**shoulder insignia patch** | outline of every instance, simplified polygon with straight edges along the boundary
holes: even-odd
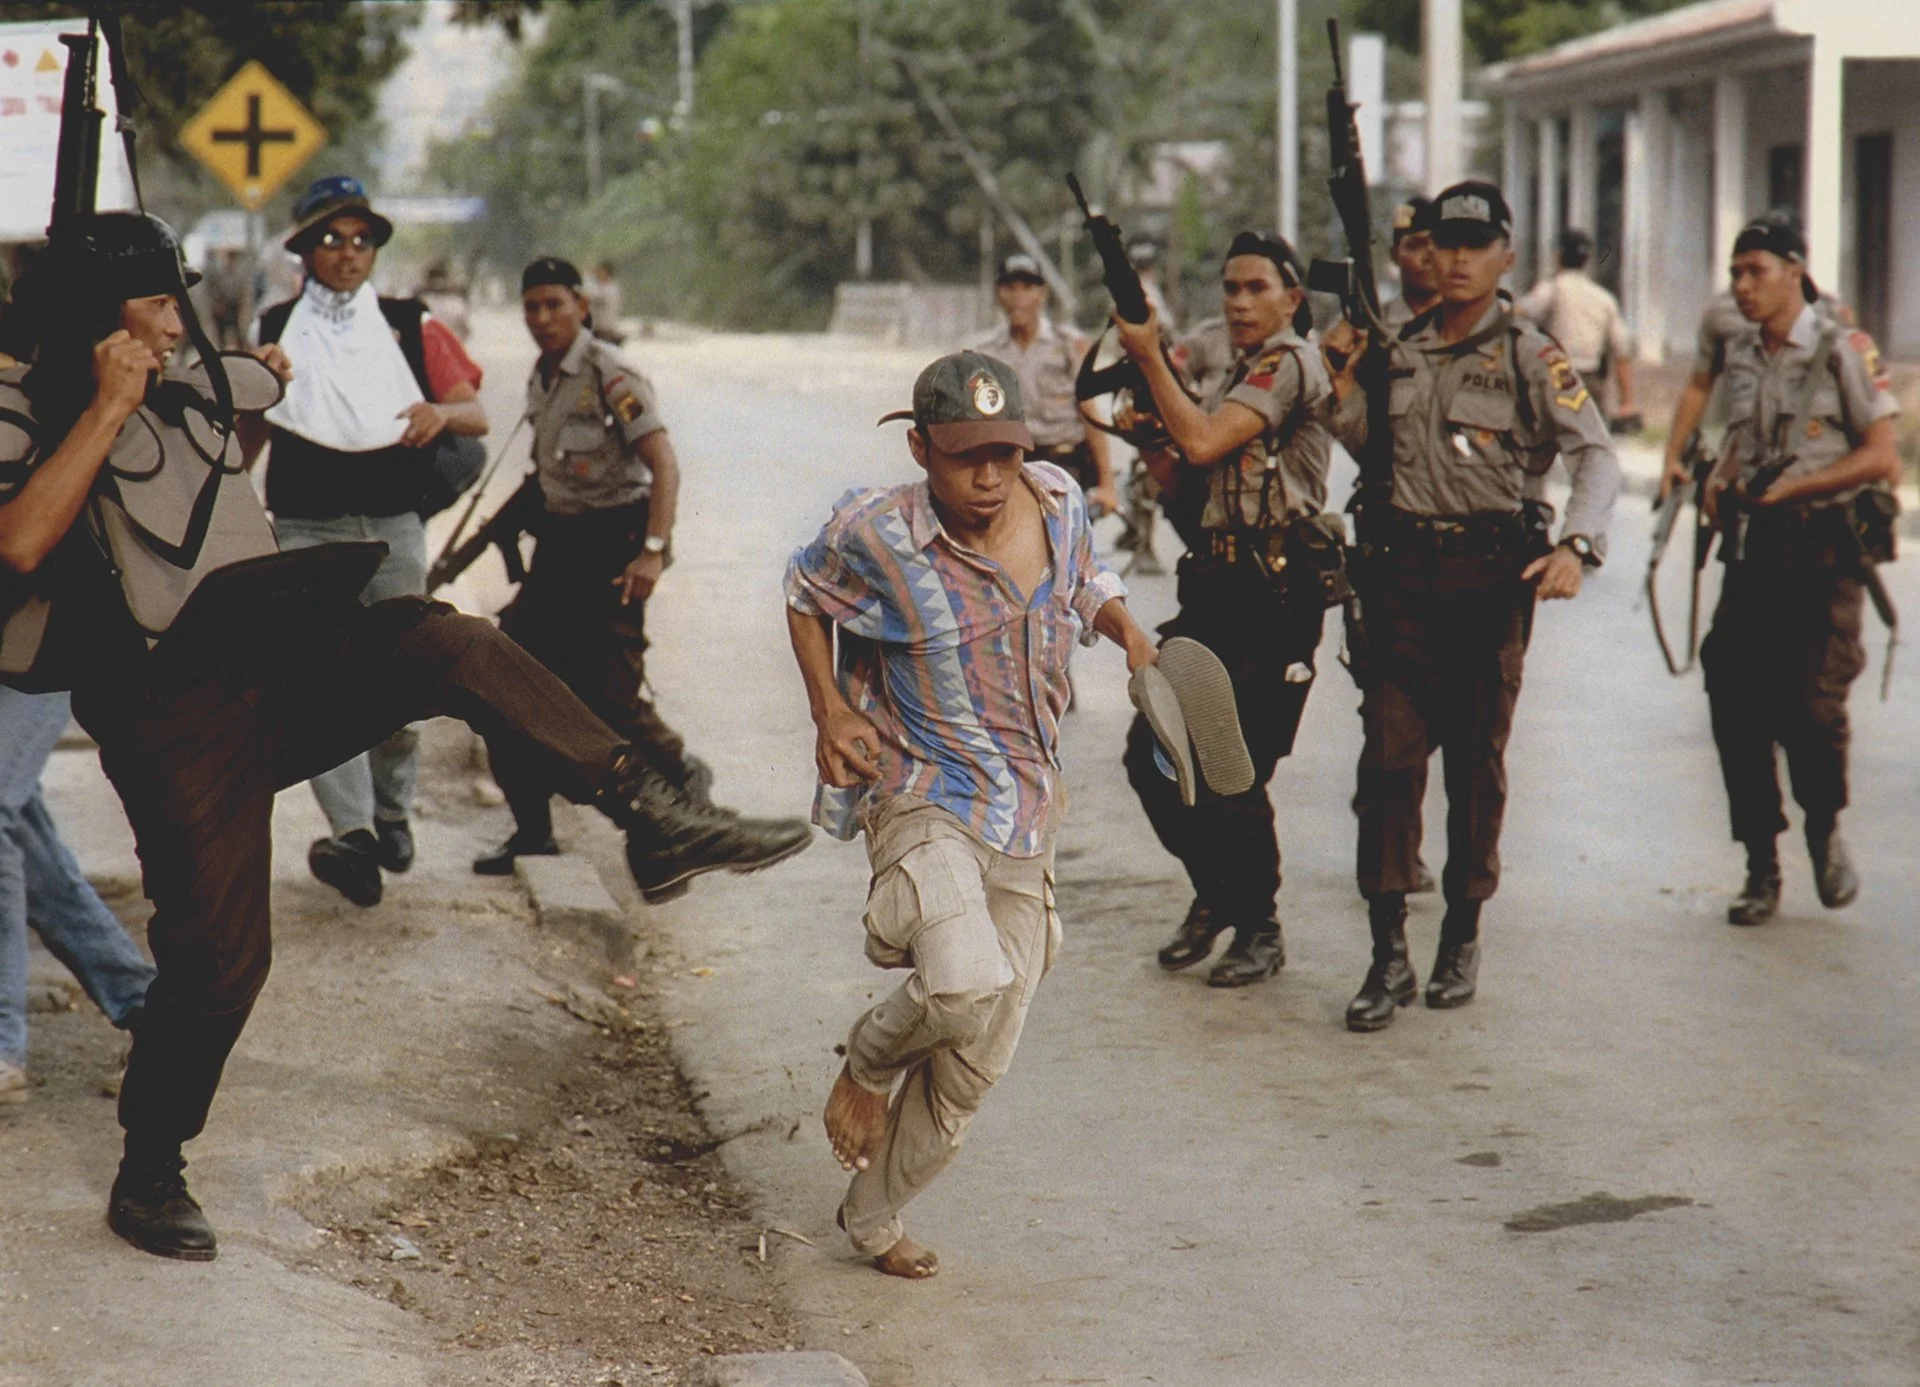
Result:
[[[1569,361],[1563,353],[1559,353],[1550,362],[1550,379],[1555,392],[1555,403],[1570,412],[1578,412],[1590,398],[1589,392]]]
[[[615,413],[623,424],[631,424],[639,417],[643,410],[642,402],[637,394],[630,391],[616,398],[613,403]]]
[[[1888,388],[1888,382],[1881,356],[1871,336],[1866,331],[1854,330],[1848,337],[1849,344],[1862,358],[1866,371],[1880,389]]]

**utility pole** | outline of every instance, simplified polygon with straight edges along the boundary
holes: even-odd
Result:
[[[673,14],[677,29],[678,91],[675,114],[682,121],[689,119],[693,113],[694,99],[693,23],[692,15],[693,0],[673,0]]]
[[[1426,192],[1434,194],[1459,180],[1462,162],[1462,135],[1459,107],[1462,79],[1462,0],[1422,0],[1422,57],[1426,110]]]
[[[583,78],[583,112],[587,199],[590,203],[599,196],[603,183],[599,99],[602,94],[618,95],[627,89],[618,80],[604,74],[589,72]]]
[[[871,73],[871,0],[862,0],[858,17],[857,44],[861,97],[862,119],[859,134],[858,175],[859,219],[856,226],[855,274],[858,281],[870,280],[873,271],[872,212],[873,194],[869,148],[872,142]]]
[[[1277,0],[1277,141],[1278,230],[1291,245],[1298,240],[1299,154],[1297,44],[1297,0]]]

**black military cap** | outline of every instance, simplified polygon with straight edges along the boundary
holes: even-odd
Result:
[[[1776,210],[1750,221],[1736,237],[1732,252],[1734,256],[1751,251],[1766,251],[1803,268],[1802,292],[1806,302],[1813,303],[1819,299],[1819,291],[1810,273],[1806,272],[1808,248],[1795,216],[1788,212]]]
[[[1024,421],[1024,404],[1017,374],[1008,364],[975,351],[962,351],[937,359],[920,373],[913,390],[913,409],[890,412],[879,423],[908,418],[943,452],[955,453],[990,444],[1012,444],[1030,452],[1035,445]]]
[[[543,257],[532,262],[524,269],[521,281],[521,291],[523,295],[533,288],[552,285],[578,290],[583,282],[580,272],[571,262],[555,257]]]
[[[1024,282],[1044,286],[1046,282],[1045,276],[1038,262],[1033,256],[1017,251],[1001,259],[996,276],[996,283]]]
[[[1415,195],[1395,208],[1392,231],[1392,242],[1396,245],[1408,235],[1431,231],[1431,222],[1434,206],[1433,201],[1422,195]]]
[[[1283,283],[1289,288],[1296,287],[1304,282],[1305,270],[1298,253],[1284,237],[1244,229],[1234,237],[1224,258],[1230,260],[1246,254],[1268,259],[1281,273]]]
[[[1511,238],[1513,219],[1511,211],[1500,189],[1491,182],[1468,180],[1445,189],[1435,198],[1431,230],[1440,245],[1486,245],[1496,239]]]

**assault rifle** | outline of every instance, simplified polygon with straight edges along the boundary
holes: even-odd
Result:
[[[526,581],[526,568],[519,549],[519,538],[531,529],[546,507],[536,474],[530,474],[494,515],[463,540],[460,535],[466,516],[428,571],[426,585],[429,595],[457,579],[491,547],[499,550],[509,581],[516,584]],[[476,488],[475,505],[480,491]]]
[[[1088,421],[1140,449],[1167,447],[1168,440],[1165,429],[1151,409],[1151,396],[1143,373],[1126,356],[1104,368],[1096,368],[1096,360],[1107,337],[1104,331],[1082,360],[1074,384],[1078,403],[1110,395],[1130,397],[1125,401],[1115,400],[1115,424]],[[1127,256],[1120,228],[1104,215],[1093,213],[1077,177],[1069,172],[1066,181],[1077,202],[1103,267],[1103,280],[1123,321],[1144,324],[1150,314],[1144,285]],[[1161,349],[1177,381],[1183,379],[1163,337]]]
[[[1363,591],[1377,546],[1378,523],[1390,502],[1392,491],[1393,439],[1389,412],[1390,347],[1388,330],[1383,320],[1373,260],[1373,233],[1365,168],[1354,115],[1358,107],[1347,98],[1339,21],[1327,20],[1334,77],[1325,97],[1330,151],[1328,190],[1341,224],[1348,254],[1342,259],[1315,258],[1308,271],[1308,288],[1339,296],[1345,320],[1366,338],[1354,370],[1358,386],[1365,392],[1368,433],[1356,457],[1359,477],[1348,507],[1354,518],[1354,546],[1349,565],[1355,587]],[[1348,667],[1358,682],[1366,680],[1367,644],[1362,599],[1358,591],[1347,603]],[[1344,356],[1328,353],[1336,369],[1345,368]]]
[[[93,213],[96,207],[101,140],[105,116],[97,105],[98,79],[98,18],[90,18],[86,35],[62,34],[58,40],[70,50],[64,76],[62,115],[57,144],[54,194],[48,230],[50,237],[76,218]]]
[[[1704,504],[1706,485],[1719,461],[1705,445],[1697,428],[1688,438],[1681,456],[1689,471],[1689,482],[1671,487],[1664,501],[1657,502],[1651,549],[1644,589],[1657,642],[1670,673],[1677,676],[1692,670],[1698,651],[1701,583],[1714,532],[1706,516]],[[1667,636],[1660,609],[1656,573],[1677,525],[1678,517],[1690,498],[1695,510],[1694,540],[1685,663],[1676,659]]]

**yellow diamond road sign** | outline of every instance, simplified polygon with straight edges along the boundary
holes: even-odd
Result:
[[[326,131],[302,105],[261,63],[250,60],[195,116],[180,132],[181,145],[223,181],[245,208],[257,209],[326,142]]]

